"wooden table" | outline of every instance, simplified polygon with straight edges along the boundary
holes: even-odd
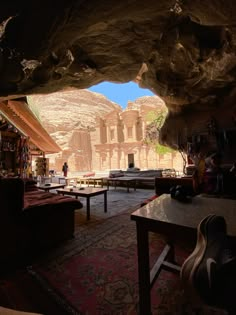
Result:
[[[44,184],[38,183],[36,186],[38,189],[43,190],[48,192],[49,191],[53,189],[63,188],[67,185],[65,184],[50,183],[46,184],[48,183]]]
[[[138,261],[139,293],[139,315],[151,315],[151,300],[150,293],[152,286],[162,269],[174,272],[179,272],[181,267],[174,263],[174,242],[177,240],[189,240],[194,244],[196,243],[197,227],[201,220],[209,214],[214,214],[224,216],[227,224],[227,230],[229,235],[236,236],[236,200],[203,197],[199,195],[193,198],[191,203],[182,203],[171,198],[169,194],[164,194],[131,214],[131,219],[136,221],[137,237]],[[148,234],[150,231],[159,233],[165,235],[167,240],[167,244],[153,267],[150,271],[149,258],[149,251]]]
[[[48,182],[52,183],[52,177],[50,176],[41,176],[41,182],[42,184]]]
[[[125,183],[125,184],[127,188],[127,192],[129,192],[129,188],[133,186],[134,190],[136,190],[136,179],[132,177],[124,176],[120,177],[110,178],[108,177],[103,180],[107,182],[107,189],[109,190],[110,183],[114,183],[115,190],[116,188],[119,183],[120,182]]]
[[[106,214],[107,210],[107,189],[105,188],[98,188],[90,187],[86,187],[82,189],[80,188],[71,188],[57,189],[57,192],[58,194],[75,196],[76,198],[81,197],[87,198],[86,199],[87,219],[88,221],[90,218],[90,198],[97,195],[104,194],[104,211]]]

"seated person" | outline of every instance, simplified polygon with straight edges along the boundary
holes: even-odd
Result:
[[[128,166],[127,171],[139,171],[140,169],[134,166],[134,163],[129,163],[129,168]]]
[[[204,179],[205,185],[205,189],[207,193],[223,193],[224,188],[223,185],[223,171],[221,167],[221,157],[218,153],[214,153],[208,158],[209,162],[209,166],[206,169]]]
[[[197,153],[199,154],[193,156],[192,159],[196,168],[193,174],[193,181],[194,189],[195,193],[200,193],[203,191],[204,177],[205,172],[206,168],[205,156],[204,155],[202,152]]]

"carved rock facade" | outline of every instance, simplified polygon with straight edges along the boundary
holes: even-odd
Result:
[[[128,166],[130,162],[134,162],[135,166],[141,169],[174,168],[179,171],[183,171],[183,159],[179,152],[168,153],[161,155],[156,153],[153,147],[144,143],[145,133],[148,122],[148,113],[155,111],[159,111],[166,105],[157,97],[141,97],[134,102],[129,102],[127,108],[123,111],[114,110],[100,118],[97,118],[96,131],[91,133],[92,153],[93,158],[92,163],[94,169],[98,170],[121,169],[125,170]]]
[[[180,154],[176,152],[163,155],[157,154],[154,149],[149,146],[144,144],[143,140],[145,137],[146,127],[150,120],[150,116],[151,112],[155,113],[166,107],[159,97],[155,96],[148,96],[139,98],[133,102],[128,102],[127,108],[124,110],[118,105],[110,101],[101,94],[92,92],[87,90],[69,90],[66,92],[59,92],[48,95],[32,96],[27,98],[30,106],[38,116],[43,126],[62,149],[58,154],[49,155],[50,169],[54,169],[60,172],[64,161],[68,162],[70,172],[87,171],[93,170],[100,171],[104,171],[110,169],[126,169],[131,158],[139,168],[144,169],[167,168],[175,168],[182,171],[183,167],[183,160]]]

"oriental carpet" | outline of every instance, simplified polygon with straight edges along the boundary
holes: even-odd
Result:
[[[125,212],[106,219],[85,221],[81,214],[77,219],[78,226],[75,238],[40,260],[28,267],[28,272],[32,277],[48,294],[54,301],[62,306],[65,314],[98,315],[138,315],[138,275],[136,229],[135,222],[130,220],[130,214],[136,209],[134,207]],[[162,271],[152,290],[152,315],[183,315],[187,314],[206,315],[221,315],[226,313],[203,305],[196,305],[186,298],[178,275]],[[150,233],[150,260],[152,265],[165,245],[163,238],[158,234]],[[176,260],[181,264],[189,254],[188,250],[183,246],[176,249]]]

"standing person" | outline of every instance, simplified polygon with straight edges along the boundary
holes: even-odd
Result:
[[[64,162],[62,169],[64,176],[65,177],[67,177],[68,167],[68,166],[67,162]]]

